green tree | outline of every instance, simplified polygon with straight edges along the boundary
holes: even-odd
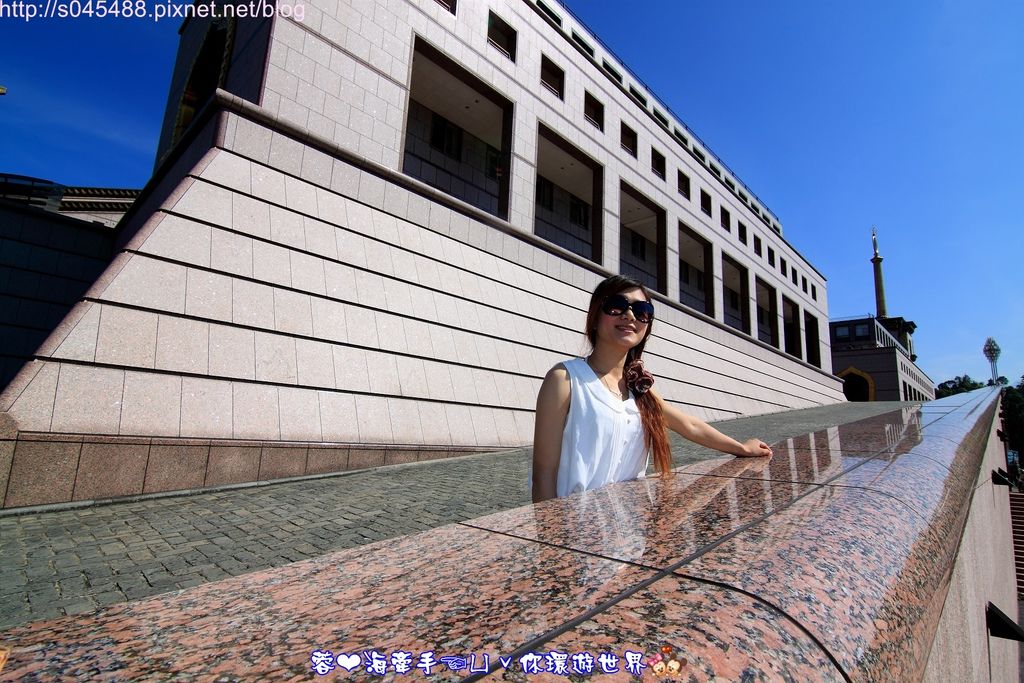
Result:
[[[957,394],[971,391],[985,387],[983,383],[973,380],[970,376],[965,374],[943,382],[937,386],[936,393],[936,400]]]
[[[1017,387],[1009,386],[1004,389],[1002,397],[1003,431],[1007,438],[1009,448],[1015,450],[1019,453],[1024,452],[1024,377]]]

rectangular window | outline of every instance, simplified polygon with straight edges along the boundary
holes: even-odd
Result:
[[[646,261],[646,240],[638,233],[631,231],[631,246],[630,244],[631,255],[641,261]]]
[[[594,57],[595,53],[594,48],[581,36],[574,30],[572,33],[572,38],[589,56]]]
[[[542,55],[540,83],[561,100],[564,96],[564,70],[559,67],[546,56]]]
[[[836,339],[844,339],[849,338],[850,334],[850,327],[843,325],[845,326],[837,326],[835,329]]]
[[[541,0],[537,0],[537,6],[549,19],[559,27],[562,27],[562,18],[558,15]]]
[[[490,11],[488,25],[488,42],[515,63],[516,57],[516,51],[517,33],[510,25],[493,12]]]
[[[817,294],[816,287],[813,283],[811,286],[811,294],[812,300],[816,300],[817,298]]]
[[[767,257],[769,265],[773,267],[775,266],[775,253],[773,249],[769,247],[767,251]]]
[[[436,113],[432,113],[431,128],[431,138],[430,143],[432,147],[440,151],[447,156],[457,161],[462,161],[462,129]]]
[[[603,104],[588,92],[585,92],[585,107],[584,111],[585,117],[588,121],[603,132],[604,120],[604,109]]]
[[[784,277],[788,274],[787,262],[784,257],[780,257],[780,271]]]
[[[673,128],[673,133],[674,137],[684,146],[688,146],[688,140],[681,130],[677,128]]]
[[[808,292],[808,282],[806,278],[807,277],[801,277],[801,284],[803,292],[806,293]]]
[[[637,133],[623,122],[621,123],[620,138],[620,143],[623,149],[634,157],[637,157],[638,143]]]
[[[485,154],[485,162],[486,166],[485,170],[487,178],[494,180],[498,180],[498,171],[500,159],[500,152],[495,148],[487,144]]]
[[[762,243],[760,237],[754,235],[754,251],[757,256],[762,256]]]
[[[658,121],[665,127],[667,128],[669,124],[668,118],[657,109],[653,109],[653,114]]]
[[[679,194],[683,195],[686,199],[690,199],[691,193],[690,178],[680,170],[681,171],[677,171],[677,186]]]
[[[652,172],[660,178],[664,180],[666,176],[666,160],[664,156],[653,147],[651,149],[651,166]]]
[[[739,239],[742,244],[747,244],[747,229],[744,223],[738,221],[738,235]]]
[[[452,14],[456,14],[456,0],[436,0],[439,4]]]
[[[603,60],[602,65],[605,71],[613,78],[618,82],[622,84],[622,77],[621,73],[612,66],[607,60]]]
[[[794,285],[798,285],[798,275],[796,270],[794,266],[792,269],[791,267],[791,280]]]
[[[702,190],[700,192],[700,203],[702,212],[709,216],[712,216],[712,202],[711,197],[706,191]]]
[[[721,227],[727,231],[727,232],[731,232],[731,216],[729,211],[723,207],[720,207],[720,221]]]
[[[589,208],[587,204],[577,197],[571,195],[569,207],[570,209],[570,222],[580,227],[589,229]]]
[[[641,92],[631,85],[629,87],[629,91],[630,95],[634,97],[640,104],[646,108],[647,104],[647,99]]]
[[[552,212],[554,208],[553,194],[554,196],[554,187],[552,182],[543,177],[538,176],[536,190],[536,204]]]

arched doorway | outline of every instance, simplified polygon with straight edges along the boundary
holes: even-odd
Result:
[[[875,400],[875,384],[873,378],[866,373],[853,367],[849,367],[836,375],[844,380],[843,389],[844,394],[848,401],[855,402],[865,402]]]

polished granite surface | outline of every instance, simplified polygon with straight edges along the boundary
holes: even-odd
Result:
[[[250,679],[299,680],[353,676],[395,679],[408,675],[439,679],[563,680],[591,673],[600,680],[913,680],[921,676],[937,623],[995,405],[995,392],[898,411],[777,443],[772,460],[717,457],[680,468],[673,477],[628,482],[285,566],[105,609],[90,615],[31,623],[0,634],[0,644],[12,650],[0,680],[246,680]]]

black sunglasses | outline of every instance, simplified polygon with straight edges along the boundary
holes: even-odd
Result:
[[[634,317],[638,322],[646,324],[651,322],[654,317],[654,305],[645,300],[641,300],[630,302],[623,294],[617,294],[606,297],[602,303],[601,310],[606,314],[612,316],[619,316],[624,315],[627,310],[632,310]]]

